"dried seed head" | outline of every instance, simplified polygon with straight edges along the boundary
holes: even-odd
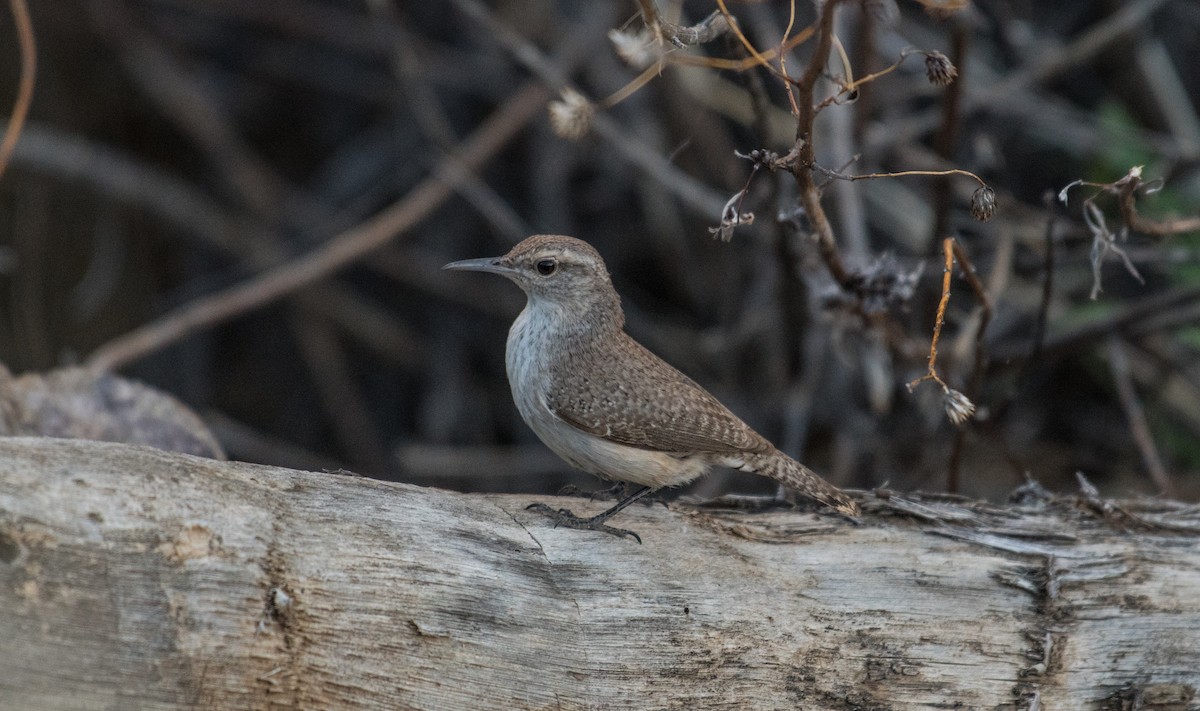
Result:
[[[710,234],[724,242],[731,241],[735,227],[753,224],[755,217],[753,212],[740,210],[746,194],[746,188],[734,194],[727,202],[723,208],[720,226],[709,229]]]
[[[555,133],[564,138],[575,140],[587,134],[590,127],[590,122],[595,110],[593,105],[582,95],[572,89],[568,88],[563,90],[561,98],[550,103],[548,107],[550,122]]]
[[[951,61],[941,52],[934,50],[925,53],[925,62],[928,80],[934,85],[943,87],[952,84],[959,73]]]
[[[973,217],[980,221],[986,221],[992,218],[996,211],[996,200],[995,191],[990,187],[985,185],[980,187],[973,193],[970,205],[970,212]]]
[[[947,416],[953,424],[960,425],[972,417],[975,412],[975,405],[962,393],[954,389],[945,390],[944,407]]]
[[[656,42],[648,31],[644,29],[634,31],[613,29],[608,32],[608,37],[619,57],[627,64],[638,69],[644,69],[662,59],[661,43]]]

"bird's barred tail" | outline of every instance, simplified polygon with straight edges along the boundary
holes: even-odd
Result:
[[[849,516],[857,516],[860,512],[859,506],[842,491],[802,464],[781,452],[776,451],[769,454],[761,454],[745,458],[743,469],[768,477],[789,489],[815,500]]]

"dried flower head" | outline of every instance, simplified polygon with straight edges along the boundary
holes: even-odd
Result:
[[[720,225],[715,228],[709,228],[710,234],[724,242],[730,242],[735,228],[742,225],[751,225],[754,221],[755,217],[753,212],[745,211],[741,209],[747,190],[743,189],[734,194],[727,202],[723,209]]]
[[[644,69],[661,60],[662,56],[662,48],[660,43],[655,41],[649,31],[644,28],[636,31],[612,29],[608,33],[608,37],[613,46],[616,53],[625,63],[637,69]]]
[[[980,221],[986,221],[992,218],[996,211],[996,198],[995,191],[990,187],[985,185],[980,187],[973,193],[970,204],[970,212],[972,217]]]
[[[590,127],[590,122],[595,110],[593,105],[582,95],[572,89],[568,88],[562,91],[561,98],[550,103],[548,108],[551,125],[556,134],[567,139],[576,140],[587,134]]]
[[[796,157],[793,151],[782,157],[776,152],[763,149],[753,149],[748,153],[734,152],[735,156],[751,162],[756,170],[765,168],[772,171],[782,169],[791,170],[791,166]]]
[[[944,408],[947,416],[954,425],[961,425],[973,416],[976,409],[975,405],[962,393],[954,389],[945,389]]]
[[[947,56],[939,51],[934,50],[925,53],[925,63],[928,80],[934,85],[943,87],[952,84],[959,72]]]

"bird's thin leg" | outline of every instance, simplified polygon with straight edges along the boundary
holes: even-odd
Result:
[[[633,489],[634,485],[627,482],[618,482],[612,486],[604,489],[596,490],[587,495],[590,501],[595,501],[620,500],[629,495]],[[652,506],[656,503],[664,507],[669,509],[667,502],[661,499],[657,499],[648,502],[644,501],[642,503],[648,506]],[[567,495],[560,491],[559,495]],[[577,491],[576,494],[582,494]]]
[[[557,496],[566,496],[587,497],[589,501],[606,500],[620,500],[628,493],[630,485],[625,482],[619,482],[609,487],[592,491],[586,491],[574,484],[568,484],[559,489],[556,493]]]
[[[589,494],[589,500],[594,501],[621,500],[630,493],[630,485],[625,482],[617,482],[612,486],[594,491]]]
[[[602,523],[612,516],[619,512],[633,503],[639,500],[652,491],[651,487],[647,486],[643,486],[631,493],[621,500],[615,505],[606,511],[586,521],[597,523]]]
[[[533,510],[548,516],[554,520],[557,526],[562,526],[576,529],[601,531],[621,537],[633,537],[639,544],[642,542],[639,535],[632,531],[608,526],[604,522],[614,515],[640,499],[652,491],[650,487],[644,486],[624,498],[615,505],[602,513],[590,518],[581,518],[572,513],[569,509],[553,509],[546,504],[536,503],[528,505],[527,510]]]

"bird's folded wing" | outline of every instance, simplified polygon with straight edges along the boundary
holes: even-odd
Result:
[[[558,365],[573,372],[571,377],[557,378],[546,394],[547,406],[559,418],[582,431],[627,446],[673,453],[709,452],[718,454],[769,451],[772,446],[698,384],[629,338],[630,348],[623,349],[619,358],[573,354]]]

